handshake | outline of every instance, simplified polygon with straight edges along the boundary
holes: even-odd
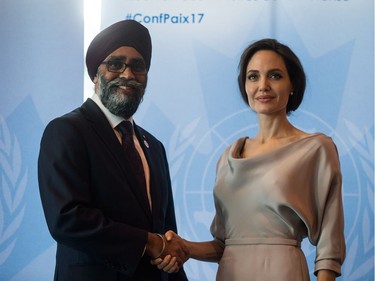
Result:
[[[160,269],[166,272],[171,273],[177,272],[182,266],[190,257],[190,251],[188,245],[189,242],[183,239],[174,232],[170,230],[165,233],[164,236],[160,234],[149,233],[148,240],[146,247],[146,254],[151,257],[151,264],[155,265]]]

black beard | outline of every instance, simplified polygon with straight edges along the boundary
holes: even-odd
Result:
[[[99,74],[99,83],[98,94],[103,104],[112,114],[123,117],[125,119],[129,119],[137,110],[139,105],[142,101],[145,90],[145,85],[134,80],[129,80],[121,78],[117,78],[108,82],[103,76],[104,75]],[[119,86],[125,86],[134,89],[134,93],[128,94],[118,93],[117,91]]]

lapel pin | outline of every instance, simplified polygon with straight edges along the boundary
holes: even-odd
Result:
[[[146,139],[145,140],[145,136],[143,134],[144,141],[143,141],[145,146],[147,147],[145,148],[149,148],[149,145]]]

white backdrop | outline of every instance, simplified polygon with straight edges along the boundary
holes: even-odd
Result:
[[[91,6],[99,3],[101,18],[86,19],[85,31],[101,29],[119,20],[132,18],[144,24],[149,28],[153,42],[153,53],[148,86],[144,100],[135,117],[136,122],[150,131],[165,144],[170,164],[179,232],[185,238],[196,241],[211,239],[209,229],[214,213],[212,194],[216,162],[226,146],[239,137],[256,133],[256,117],[242,101],[236,83],[238,61],[243,49],[252,41],[267,37],[273,37],[290,46],[301,59],[308,77],[306,97],[301,106],[289,119],[305,131],[320,131],[332,136],[338,148],[342,165],[347,257],[340,280],[374,280],[374,22],[374,4],[371,0],[106,0],[89,2]],[[84,43],[83,25],[78,14],[84,15],[83,2],[73,14],[79,31],[74,35],[75,45],[68,41],[65,48],[57,48],[62,63],[42,69],[60,71],[60,79],[52,75],[53,85],[34,93],[39,86],[27,88],[30,92],[14,102],[2,95],[0,130],[0,281],[52,280],[55,245],[48,234],[40,207],[35,177],[35,162],[41,131],[49,120],[78,106],[84,92],[86,97],[91,95],[92,87],[83,66]],[[188,261],[184,266],[190,280],[210,281],[215,279],[216,264]],[[28,129],[34,141],[30,143],[16,117],[35,115],[39,125],[34,130]],[[61,33],[49,33],[48,38],[63,41],[72,36],[61,27],[69,23],[66,19],[52,23]],[[312,271],[315,254],[314,248],[306,240],[302,246]],[[59,84],[77,85],[73,90],[60,92],[57,88]],[[12,55],[5,61],[9,66],[14,56],[11,49],[0,45],[1,49]],[[31,53],[40,68],[40,54]],[[64,58],[75,55],[74,66],[69,67],[73,62]],[[29,50],[37,49],[40,45],[34,42]],[[43,83],[45,76],[40,74],[38,82]],[[18,85],[16,97],[20,96],[21,90]],[[47,48],[46,52],[53,52],[55,48]],[[47,98],[56,95],[52,101]],[[59,106],[57,111],[56,98]]]

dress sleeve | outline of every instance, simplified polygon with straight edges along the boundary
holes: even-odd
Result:
[[[230,148],[231,147],[228,147],[220,158],[217,163],[216,171],[216,175],[214,191],[214,199],[215,211],[215,215],[212,222],[210,230],[212,235],[217,243],[224,248],[226,235],[225,234],[225,226],[224,217],[222,211],[221,205],[216,195],[215,194],[215,190],[220,183],[220,174],[222,170],[227,168],[228,162],[228,156]]]
[[[216,212],[210,228],[211,233],[215,240],[220,246],[224,248],[225,244],[225,228],[223,220],[223,218],[221,210],[216,201],[215,202],[215,208]]]
[[[344,218],[342,200],[342,179],[339,160],[337,150],[335,145],[330,138],[326,138],[330,141],[324,142],[321,150],[318,156],[319,158],[317,170],[316,185],[317,187],[316,192],[318,216],[318,223],[321,225],[316,229],[320,230],[316,234],[316,254],[314,274],[316,275],[319,270],[325,269],[334,271],[338,277],[341,275],[341,266],[345,258]]]

